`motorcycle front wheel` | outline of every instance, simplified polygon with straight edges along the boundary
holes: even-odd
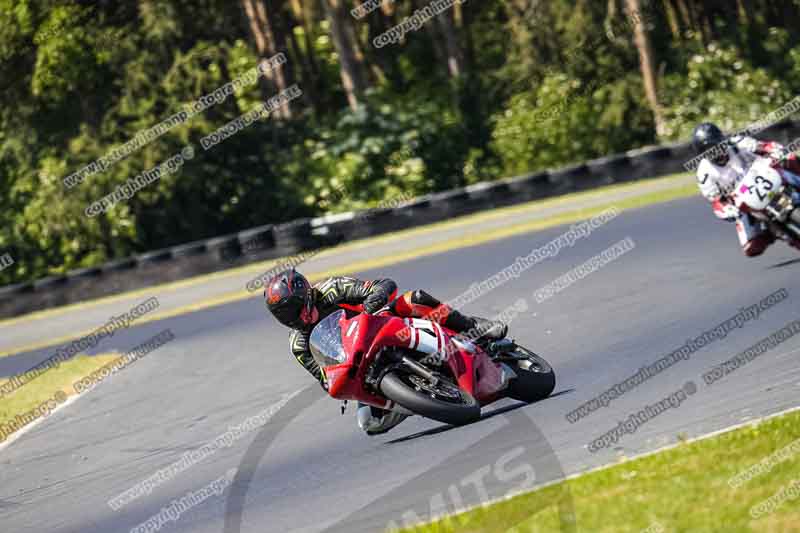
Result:
[[[796,240],[800,240],[800,231],[798,231],[800,228],[800,208],[795,208],[791,213],[789,217],[791,224],[787,225],[792,237]]]
[[[509,383],[508,396],[519,401],[530,403],[547,398],[554,390],[556,381],[553,369],[546,360],[533,352],[517,344],[514,355],[521,358],[517,360],[513,369],[518,376]]]
[[[414,374],[398,371],[394,371],[387,374],[380,382],[380,390],[389,399],[403,407],[419,415],[452,425],[464,425],[480,419],[481,408],[476,399],[445,378],[440,378],[438,383],[434,384],[425,378]]]

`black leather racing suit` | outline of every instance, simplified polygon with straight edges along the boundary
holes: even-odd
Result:
[[[372,281],[365,281],[350,277],[333,277],[312,286],[312,296],[315,306],[319,313],[319,320],[342,308],[342,304],[355,306],[362,305],[364,312],[372,313],[383,307],[394,298],[397,288],[396,283],[390,279],[380,279]],[[325,376],[311,355],[308,346],[311,328],[307,330],[293,330],[290,336],[290,349],[297,361],[325,387]]]

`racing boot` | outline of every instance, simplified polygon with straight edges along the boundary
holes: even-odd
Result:
[[[409,415],[388,411],[365,404],[359,403],[357,414],[357,421],[360,428],[370,436],[376,436],[387,432],[405,420]]]
[[[507,336],[508,330],[508,325],[500,321],[494,321],[479,317],[470,317],[474,324],[473,328],[478,335],[478,340],[497,341],[503,339]]]
[[[508,330],[507,325],[500,321],[495,321],[475,316],[467,316],[462,314],[456,310],[450,309],[450,310],[443,325],[455,331],[459,332],[459,336],[474,342],[487,341],[494,341],[502,339],[506,337]]]

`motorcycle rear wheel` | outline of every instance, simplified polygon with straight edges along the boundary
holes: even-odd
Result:
[[[507,394],[510,398],[529,403],[535,402],[548,397],[554,389],[556,381],[554,371],[547,361],[533,352],[517,344],[514,355],[522,355],[526,358],[517,361],[513,368],[518,376],[510,382]]]
[[[381,392],[388,398],[405,408],[419,415],[452,425],[463,425],[474,422],[480,418],[481,408],[477,400],[468,393],[460,389],[454,384],[444,378],[435,386],[426,379],[415,374],[394,371],[389,373],[381,380],[380,385]]]

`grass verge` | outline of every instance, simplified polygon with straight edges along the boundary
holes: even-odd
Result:
[[[668,450],[597,471],[501,502],[423,526],[402,531],[406,533],[529,533],[562,531],[555,504],[567,494],[571,494],[578,532],[606,533],[671,531],[694,532],[800,532],[800,508],[796,500],[800,495],[800,482],[793,484],[800,476],[797,470],[800,433],[800,412],[793,412],[706,439],[683,444]],[[772,455],[783,460],[768,463],[772,466],[739,486],[729,484],[733,477]],[[774,509],[762,509],[755,519],[750,511],[770,498],[777,504]]]
[[[61,363],[57,368],[53,368],[0,399],[0,442],[6,441],[12,434],[34,421],[25,416],[25,422],[21,427],[15,427],[21,423],[16,421],[14,432],[7,434],[5,430],[17,417],[30,412],[58,395],[61,404],[67,398],[76,394],[73,388],[73,383],[90,374],[104,365],[120,357],[120,354],[101,354],[90,356],[79,356]],[[0,381],[0,386],[9,380],[4,379]]]

